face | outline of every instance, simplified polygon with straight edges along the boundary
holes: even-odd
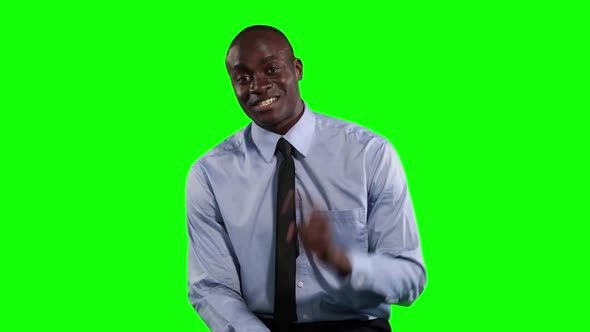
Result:
[[[229,50],[226,60],[226,64],[238,102],[243,110],[255,123],[261,127],[279,134],[284,134],[297,122],[303,111],[303,103],[300,97],[298,82],[302,77],[302,62],[298,59],[294,59],[286,41],[272,33],[259,31],[240,37],[239,41]]]

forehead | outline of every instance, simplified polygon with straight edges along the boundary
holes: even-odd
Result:
[[[244,65],[251,67],[264,62],[269,59],[274,58],[286,60],[290,52],[290,48],[288,43],[275,35],[261,33],[263,34],[249,35],[240,37],[238,41],[232,46],[228,52],[226,59],[226,64],[229,70],[235,67],[235,66]]]

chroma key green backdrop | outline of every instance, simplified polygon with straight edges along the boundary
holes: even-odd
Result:
[[[271,24],[285,31],[304,65],[302,96],[314,111],[359,123],[388,138],[398,151],[406,171],[420,231],[428,276],[427,289],[415,304],[407,308],[393,306],[391,322],[394,331],[588,331],[588,102],[588,11],[576,2],[510,1],[331,2],[301,0],[292,2],[176,1],[92,1],[4,3],[0,6],[0,142],[1,152],[0,293],[1,331],[208,331],[187,301],[184,189],[188,169],[197,158],[249,122],[237,103],[224,67],[225,50],[235,34],[250,24]]]

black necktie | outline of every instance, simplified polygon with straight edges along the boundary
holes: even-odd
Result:
[[[279,170],[277,205],[276,231],[275,236],[276,243],[275,272],[275,287],[274,318],[279,324],[284,326],[289,323],[296,321],[295,284],[295,277],[297,249],[296,234],[288,244],[286,238],[290,222],[295,222],[295,168],[292,156],[292,146],[283,137],[278,141],[277,148],[283,156],[283,161]]]

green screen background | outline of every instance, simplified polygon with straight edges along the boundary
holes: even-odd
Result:
[[[407,308],[393,306],[391,322],[394,331],[575,331],[588,329],[587,209],[588,163],[588,13],[580,4],[565,2],[387,2],[330,3],[308,0],[288,3],[240,2],[27,2],[17,6],[0,4],[0,81],[1,203],[0,250],[3,271],[0,275],[1,331],[208,331],[187,301],[184,192],[187,173],[193,161],[249,122],[237,103],[224,67],[225,50],[235,34],[250,24],[271,24],[286,32],[304,65],[302,97],[314,111],[356,122],[388,138],[398,151],[405,168],[418,221],[428,276],[427,288],[415,304]]]

